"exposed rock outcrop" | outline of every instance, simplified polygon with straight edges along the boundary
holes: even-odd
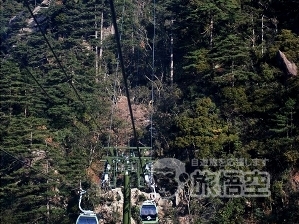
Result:
[[[279,64],[280,64],[285,73],[289,76],[297,76],[298,74],[298,70],[296,64],[288,60],[285,54],[279,50],[277,54]]]

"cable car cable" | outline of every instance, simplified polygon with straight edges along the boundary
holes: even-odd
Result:
[[[116,99],[117,101],[116,92],[116,88],[118,75],[119,69],[119,55],[118,53],[117,59],[116,72],[113,84],[113,92],[112,105],[111,109],[110,124],[109,128],[108,143],[108,147],[110,147],[111,135],[112,128],[113,124],[114,106],[115,104],[116,106]],[[123,0],[122,12],[121,19],[120,36],[120,40],[121,42],[121,38],[123,27],[124,16],[125,6],[125,0]]]
[[[13,158],[15,158],[13,159],[21,163],[27,167],[36,171],[39,173],[40,173],[45,177],[48,179],[52,179],[52,180],[56,179],[43,172],[32,166],[27,163],[28,162],[23,161],[15,156],[11,153],[1,148],[0,149],[2,151],[9,156]]]
[[[46,42],[58,64],[58,65],[62,71],[67,80],[68,83],[74,91],[76,96],[83,105],[86,109],[87,108],[84,101],[83,100],[80,96],[77,90],[73,84],[72,81],[72,77],[68,76],[65,69],[64,68],[61,63],[57,56],[48,39],[42,29],[38,21],[32,11],[27,1],[24,1],[26,6],[28,9],[35,22],[39,29],[42,34],[43,37]],[[101,127],[99,127],[96,121],[96,120],[92,114],[89,114],[91,118],[101,133]]]
[[[110,4],[112,19],[115,31],[115,36],[118,50],[119,54],[119,58],[123,75],[128,104],[130,115],[133,131],[134,137],[134,141],[138,151],[140,164],[142,164],[141,154],[140,150],[138,146],[138,140],[135,126],[133,114],[132,107],[130,100],[130,97],[128,88],[127,77],[125,73],[124,61],[123,61],[121,45],[120,40],[120,38],[117,25],[115,11],[113,0],[109,0]],[[157,217],[157,208],[155,204],[151,201],[154,204],[152,205],[155,210],[155,220],[152,220],[154,221],[149,223],[156,223],[158,222]],[[145,206],[146,206],[145,203],[141,209],[140,213],[142,212],[142,208]],[[154,55],[153,53],[153,64],[154,62]],[[142,167],[143,171],[146,168]],[[145,171],[144,174],[145,176]],[[145,223],[147,222],[142,222]]]
[[[72,77],[68,76],[65,70],[57,56],[48,39],[42,29],[38,21],[32,11],[30,7],[28,2],[26,1],[25,0],[25,4],[34,20],[40,31],[49,48],[57,62],[62,71],[65,76],[67,80],[67,81],[71,87],[74,91],[79,100],[82,101],[82,100],[76,89],[71,81],[72,81]]]
[[[41,89],[46,95],[50,100],[51,102],[55,102],[54,101],[52,98],[43,87],[38,81],[36,78],[30,71],[27,67],[28,66],[23,66],[23,67],[29,74]]]
[[[115,32],[115,36],[119,55],[119,59],[122,71],[125,87],[127,98],[130,115],[132,127],[133,128],[134,140],[135,145],[137,148],[138,152],[138,156],[140,164],[142,164],[141,154],[140,149],[138,145],[138,140],[134,120],[131,102],[130,99],[129,91],[128,87],[127,78],[125,71],[124,63],[123,59],[119,33],[116,20],[115,10],[113,0],[109,0],[110,4],[112,20],[114,26]],[[155,219],[154,222],[150,222],[152,223],[156,223],[158,222],[157,217],[157,208],[154,202],[150,201],[152,207],[153,205],[155,216],[154,214]],[[144,179],[146,179],[146,176],[145,167],[140,168],[143,170]],[[144,202],[141,208],[140,214],[144,207],[146,202]],[[149,183],[151,186],[152,188],[152,183]],[[151,174],[152,176],[152,171]]]
[[[128,104],[130,115],[132,127],[133,128],[134,142],[136,146],[138,151],[138,155],[140,164],[142,164],[141,154],[138,142],[138,139],[135,125],[132,107],[130,99],[130,97],[127,79],[122,52],[121,44],[120,39],[120,35],[119,33],[117,24],[116,19],[115,9],[113,0],[109,0],[111,10],[111,14],[112,20],[114,26],[115,32],[115,37],[117,45],[117,47],[119,55],[119,59],[123,76],[124,83],[125,87]],[[143,171],[143,174],[145,174],[145,169],[146,168],[142,167]],[[153,55],[153,62],[155,60]]]
[[[20,159],[13,154],[1,148],[0,149],[0,150],[6,154],[11,157],[16,161],[19,162],[29,168],[35,171],[46,179],[49,180],[53,180],[51,181],[57,182],[61,185],[59,186],[65,186],[72,187],[71,191],[72,190],[74,190],[73,185],[73,184],[66,182],[58,181],[57,178],[58,180],[57,176],[55,177],[53,177],[46,173],[30,165],[26,162]]]
[[[151,145],[152,149],[151,151],[151,155],[152,157],[153,143],[153,114],[154,96],[154,87],[153,82],[155,74],[155,45],[156,27],[156,21],[155,16],[156,18],[155,5],[155,0],[154,0],[153,15],[153,38],[152,55],[152,68],[151,85],[151,97],[152,109],[150,117],[151,129],[150,133],[151,135]]]
[[[116,19],[115,9],[113,0],[109,0],[111,11],[111,15],[113,24],[115,31],[115,38],[116,40],[120,63],[123,76],[123,80],[124,82],[125,88],[128,104],[130,115],[131,122],[133,130],[134,142],[137,148],[139,156],[140,164],[141,162],[141,156],[140,149],[138,145],[138,139],[135,124],[133,114],[132,106],[131,104],[129,91],[127,79],[122,52],[121,44],[120,41],[120,37],[117,24]]]
[[[142,224],[154,224],[158,223],[158,210],[155,201],[156,197],[155,184],[153,177],[153,173],[152,166],[150,168],[150,174],[151,176],[149,182],[150,180],[150,186],[154,194],[154,198],[151,199],[144,202],[143,203],[140,209],[140,216]],[[153,36],[152,57],[152,65],[151,86],[151,104],[150,125],[150,129],[151,155],[151,159],[153,155],[153,114],[154,108],[153,110],[154,100],[154,85],[153,85],[155,74],[155,46],[156,18],[156,5],[155,0],[153,0]]]

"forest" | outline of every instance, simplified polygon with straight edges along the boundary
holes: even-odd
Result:
[[[1,0],[0,25],[1,48],[0,87],[0,197],[0,223],[75,223],[78,214],[79,182],[88,192],[83,205],[92,208],[105,203],[98,193],[100,174],[94,165],[103,158],[105,146],[134,145],[134,137],[127,107],[117,109],[127,97],[125,84],[128,83],[129,96],[136,118],[138,145],[153,147],[153,159],[175,158],[185,163],[189,174],[195,170],[192,161],[210,159],[261,161],[265,163],[254,166],[232,167],[249,173],[253,168],[270,176],[269,195],[261,197],[193,197],[175,207],[167,214],[169,223],[179,223],[178,217],[188,217],[189,223],[299,223],[299,149],[299,80],[298,76],[299,54],[299,1],[295,0],[114,0],[117,25],[120,37],[124,66],[124,71],[121,67],[109,1],[102,0]],[[206,168],[213,172],[233,168],[216,166]],[[102,223],[117,223],[114,219]]]

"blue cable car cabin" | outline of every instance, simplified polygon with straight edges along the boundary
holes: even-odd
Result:
[[[145,201],[142,206],[140,210],[140,216],[142,223],[143,224],[154,224],[158,223],[158,214],[156,204],[150,201]]]
[[[98,218],[97,217],[95,213],[87,213],[89,214],[82,213],[82,215],[81,213],[77,219],[76,224],[99,224]]]

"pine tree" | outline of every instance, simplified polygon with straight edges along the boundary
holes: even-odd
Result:
[[[187,113],[182,114],[177,118],[176,123],[177,135],[176,135],[172,144],[173,148],[178,150],[182,150],[188,153],[191,158],[194,154],[197,158],[213,158],[222,154],[226,144],[235,142],[239,137],[235,134],[231,133],[228,127],[220,118],[215,105],[210,98],[202,98],[197,100],[194,104],[193,108],[190,108]]]
[[[293,99],[289,98],[285,103],[284,107],[280,108],[278,113],[275,114],[275,118],[272,120],[276,123],[275,125],[276,127],[269,130],[277,134],[282,134],[282,137],[291,138],[293,137],[294,123],[294,118],[295,110],[294,112],[296,101]]]

